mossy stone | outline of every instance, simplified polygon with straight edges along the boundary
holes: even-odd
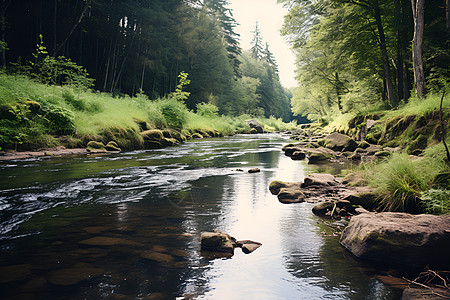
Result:
[[[193,133],[191,137],[193,139],[202,139],[203,137],[204,136],[199,133]]]
[[[161,130],[155,129],[151,129],[153,130],[149,130],[142,132],[141,133],[142,137],[143,135],[144,140],[149,140],[158,141],[164,138],[163,132]]]
[[[89,141],[87,145],[87,150],[92,153],[99,153],[106,152],[106,150],[105,145],[101,142],[93,141]]]
[[[116,142],[112,141],[110,141],[105,147],[106,150],[109,151],[118,151],[120,152],[121,150],[117,144]]]

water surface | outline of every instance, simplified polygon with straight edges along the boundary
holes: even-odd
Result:
[[[282,205],[267,189],[271,180],[300,181],[313,169],[304,162],[291,160],[280,151],[282,145],[288,142],[288,138],[274,134],[259,135],[241,135],[220,139],[208,139],[186,143],[181,146],[159,150],[130,152],[111,156],[69,157],[8,162],[0,165],[0,292],[4,299],[274,299],[397,299],[402,293],[374,279],[372,272],[353,260],[339,245],[338,238],[311,213],[311,204]],[[201,231],[225,231],[238,239],[250,239],[264,244],[252,254],[245,255],[238,248],[230,259],[203,258],[199,248]],[[262,173],[250,174],[245,171],[254,167],[260,168]]]

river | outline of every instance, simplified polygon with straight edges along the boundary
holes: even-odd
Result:
[[[282,205],[267,189],[272,180],[299,181],[315,169],[303,161],[293,161],[280,151],[289,138],[276,134],[263,134],[191,141],[177,147],[148,151],[138,151],[105,156],[87,156],[61,157],[4,162],[0,167],[0,298],[5,299],[398,299],[402,292],[384,284],[375,277],[377,271],[356,261],[340,247],[339,240],[322,221],[311,213],[312,203]],[[200,252],[200,233],[217,229],[240,239],[248,239],[263,243],[262,247],[247,255],[236,249],[232,259],[203,257]],[[246,170],[254,167],[261,168],[261,173],[249,174]]]

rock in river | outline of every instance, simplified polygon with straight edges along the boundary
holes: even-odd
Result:
[[[217,232],[203,232],[201,235],[201,249],[203,250],[221,252],[230,253],[234,253],[234,248],[237,241],[227,233]]]
[[[437,216],[431,215],[412,215],[404,213],[398,213],[387,212],[383,213],[364,213],[352,218],[349,225],[343,232],[340,243],[357,257],[368,260],[422,267],[429,265],[433,267],[446,269],[450,268],[450,256],[448,252],[450,248],[450,215]]]

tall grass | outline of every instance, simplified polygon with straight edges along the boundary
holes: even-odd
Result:
[[[134,97],[114,97],[110,94],[78,89],[68,86],[50,86],[35,82],[24,76],[11,76],[0,72],[0,113],[3,119],[12,119],[0,123],[0,147],[11,147],[12,143],[21,144],[29,143],[29,147],[40,147],[53,146],[55,142],[50,135],[72,134],[81,141],[86,137],[98,138],[106,133],[111,137],[116,137],[118,133],[123,140],[130,136],[137,140],[143,123],[146,129],[162,129],[167,128],[190,131],[201,130],[217,131],[224,135],[230,135],[243,132],[247,132],[251,129],[245,121],[252,118],[247,115],[234,117],[226,116],[220,116],[214,113],[208,114],[189,111],[183,103],[169,97],[151,100],[145,94],[139,94]],[[266,131],[291,130],[296,129],[296,123],[283,123],[280,119],[272,118],[266,119],[262,118],[258,119]],[[70,127],[58,128],[53,128],[54,123],[63,119]],[[28,106],[30,101],[42,108],[40,112],[32,112]],[[18,117],[32,121],[21,124]],[[49,124],[47,116],[50,112],[53,118]],[[13,116],[9,111],[14,111]]]
[[[436,212],[440,210],[436,207],[441,207],[441,211],[449,213],[450,202],[450,198],[444,199],[441,194],[448,195],[447,192],[428,194],[429,190],[437,187],[436,179],[441,174],[445,174],[450,172],[450,167],[445,161],[445,156],[442,145],[436,145],[427,150],[424,157],[417,159],[411,159],[405,154],[395,154],[389,158],[379,163],[366,164],[364,168],[365,175],[371,185],[376,188],[376,191],[379,197],[380,209],[387,211],[399,211],[419,213],[420,212]],[[450,188],[447,183],[438,187],[441,190],[447,190]]]

